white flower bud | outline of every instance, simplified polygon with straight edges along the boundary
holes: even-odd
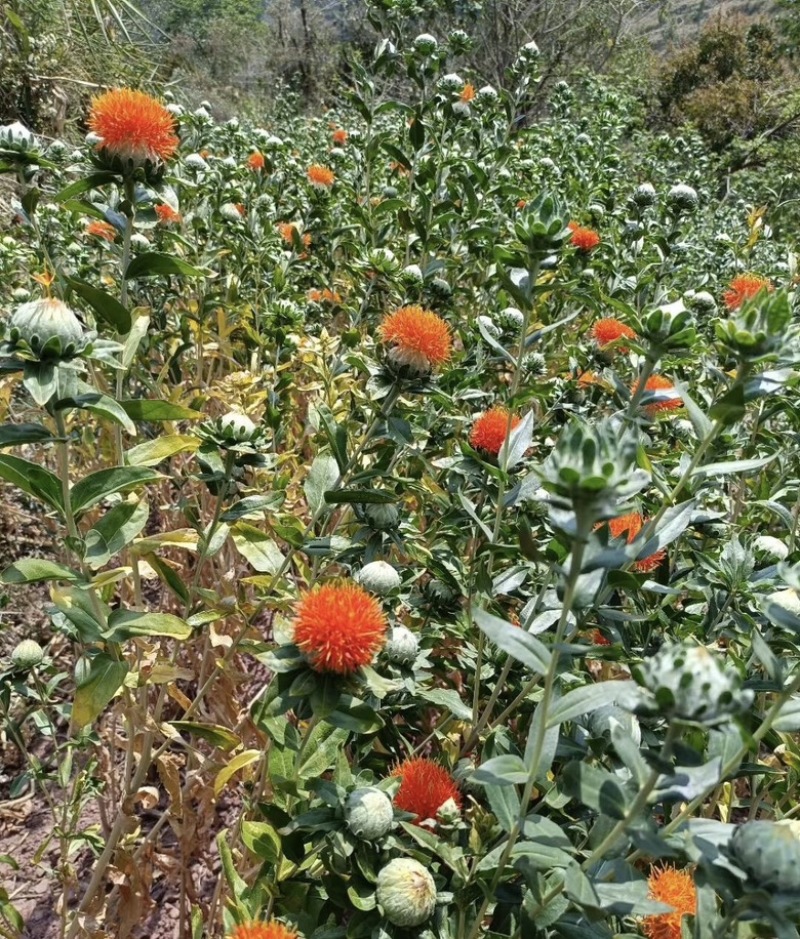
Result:
[[[423,865],[411,858],[398,858],[389,862],[378,874],[376,895],[385,917],[391,924],[403,927],[419,926],[433,914],[435,908],[437,895],[435,883],[431,875]]]

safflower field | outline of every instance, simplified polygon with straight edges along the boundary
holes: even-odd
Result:
[[[797,937],[800,920],[800,624],[798,332],[795,232],[771,228],[768,209],[714,185],[711,156],[696,137],[646,133],[633,126],[630,99],[595,76],[554,85],[546,117],[529,126],[519,120],[541,76],[537,44],[519,49],[508,90],[476,85],[459,63],[468,35],[387,38],[353,71],[348,95],[322,116],[285,111],[265,127],[124,87],[92,96],[82,145],[43,141],[19,122],[0,129],[0,167],[18,188],[14,224],[0,236],[0,479],[52,532],[52,550],[18,558],[1,573],[12,642],[0,662],[0,728],[20,767],[3,780],[5,798],[33,800],[52,821],[33,865],[53,912],[45,935],[71,939],[153,936],[161,905],[177,909],[174,935],[194,939],[728,939]],[[17,889],[0,889],[0,937],[31,936]],[[15,596],[43,584],[38,632],[13,632]],[[0,868],[11,886],[23,876],[13,850],[0,847]]]

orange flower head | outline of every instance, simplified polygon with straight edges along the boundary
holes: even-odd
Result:
[[[573,246],[586,254],[598,246],[601,242],[599,234],[592,229],[580,226],[577,222],[571,221],[568,226],[572,234],[570,241]]]
[[[338,128],[333,131],[332,137],[332,141],[335,146],[343,146],[347,143],[349,136],[348,132],[342,128]]]
[[[172,207],[165,203],[155,205],[155,212],[160,223],[165,225],[170,224],[175,224],[180,223],[182,219],[180,213],[174,210]]]
[[[264,155],[256,150],[248,156],[247,163],[249,168],[254,171],[260,171],[264,169],[266,163]]]
[[[116,240],[117,234],[117,229],[112,225],[104,221],[94,220],[87,225],[85,230],[87,234],[100,238],[112,243]]]
[[[229,936],[229,939],[299,939],[299,934],[277,921],[272,920],[265,922],[253,922],[237,926]]]
[[[770,292],[774,291],[774,287],[768,279],[756,274],[745,274],[734,277],[728,288],[723,294],[723,301],[729,310],[737,309],[750,299],[755,296],[763,290]]]
[[[612,642],[598,629],[594,629],[589,637],[592,644],[602,646],[611,646]]]
[[[474,87],[471,83],[466,83],[459,96],[461,102],[468,103],[474,99],[476,95],[476,91]]]
[[[314,188],[321,190],[327,190],[333,185],[335,178],[333,171],[328,168],[318,164],[312,164],[307,171],[307,176],[308,180]]]
[[[636,339],[636,334],[633,329],[615,318],[608,317],[598,320],[594,325],[591,332],[592,337],[600,349],[602,349],[611,343],[622,338],[632,339]],[[628,351],[627,347],[620,346],[619,350],[624,353]]]
[[[235,203],[234,206],[239,215],[243,218],[246,214],[246,206],[242,203]]]
[[[609,520],[608,526],[611,536],[616,539],[625,537],[627,544],[632,543],[641,531],[645,521],[639,512],[635,512]],[[659,566],[667,554],[663,548],[650,555],[636,562],[633,566],[634,570],[644,573],[652,572]]]
[[[410,758],[393,768],[391,776],[401,778],[401,786],[394,799],[394,805],[401,810],[415,815],[414,823],[418,825],[430,820],[434,820],[443,806],[451,800],[460,810],[462,803],[461,795],[455,782],[447,770],[432,760],[424,758]]]
[[[506,408],[499,406],[486,411],[478,417],[473,425],[469,439],[471,445],[474,449],[484,451],[492,455],[497,456],[511,431],[521,423],[521,419],[516,415],[512,415]]]
[[[399,309],[385,318],[379,329],[382,340],[392,346],[389,354],[392,361],[399,365],[408,367],[423,375],[444,364],[450,357],[452,349],[452,338],[449,325],[436,314],[417,305],[412,305]]]
[[[527,200],[525,199],[521,199],[516,202],[516,207],[521,210],[525,208],[527,204]]]
[[[131,161],[138,167],[148,161],[156,163],[170,159],[177,150],[179,140],[175,133],[174,119],[168,110],[154,98],[142,92],[129,89],[116,89],[103,94],[93,99],[88,122],[89,129],[103,138],[96,148],[111,156]]]
[[[307,297],[311,302],[337,304],[341,303],[342,299],[341,295],[336,291],[325,288],[321,290],[312,288],[307,292]]]
[[[312,668],[319,673],[348,675],[370,662],[385,643],[388,624],[379,602],[358,584],[342,581],[323,585],[305,593],[297,604],[294,625],[294,642],[309,659]]]
[[[671,397],[657,400],[644,406],[644,410],[651,419],[655,417],[658,412],[674,410],[683,407],[683,402],[681,398],[677,397]],[[674,385],[665,377],[661,375],[653,375],[645,382],[645,391],[650,391],[654,392],[663,391],[674,391]],[[632,393],[636,394],[639,384],[637,380],[631,388]]]
[[[651,915],[643,918],[643,930],[648,939],[682,939],[682,920],[685,915],[696,915],[697,905],[696,887],[690,874],[670,866],[663,866],[652,870],[648,880],[650,898],[673,907],[675,912]]]
[[[284,222],[276,226],[279,233],[285,242],[290,246],[294,245],[295,234],[298,230],[297,224]],[[305,248],[310,248],[312,241],[311,233],[302,233],[301,237],[301,241]]]

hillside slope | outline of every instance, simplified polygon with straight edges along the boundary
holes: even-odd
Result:
[[[658,49],[663,49],[672,44],[679,44],[695,35],[710,18],[720,14],[769,17],[775,14],[776,6],[775,0],[664,0],[664,2],[647,4],[648,8],[634,16],[631,24],[635,30],[648,36],[653,46]]]

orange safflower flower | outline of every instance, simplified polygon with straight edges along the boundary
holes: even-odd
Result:
[[[279,922],[273,920],[266,922],[253,922],[237,926],[229,936],[229,939],[299,939],[299,934]]]
[[[466,83],[460,94],[460,101],[464,103],[469,103],[476,97],[476,91],[474,87],[471,83]]]
[[[595,371],[588,370],[581,373],[578,377],[578,385],[582,388],[588,388],[592,386],[599,386],[603,388],[607,387],[606,383]]]
[[[167,109],[154,98],[142,92],[129,89],[117,89],[93,98],[88,123],[89,129],[103,138],[96,148],[122,160],[132,160],[134,164],[141,165],[146,161],[156,162],[169,160],[177,150],[179,140],[174,131],[175,126],[173,117]]]
[[[516,206],[520,210],[524,209],[527,204],[527,200],[525,199],[521,199],[517,201]]]
[[[327,288],[321,290],[311,288],[307,294],[307,298],[312,302],[320,303],[325,302],[333,304],[338,304],[342,302],[342,297],[337,291],[333,291]]]
[[[681,939],[682,931],[682,920],[685,915],[696,915],[697,905],[696,887],[690,874],[670,866],[652,869],[648,881],[650,898],[673,907],[675,912],[646,916],[643,921],[643,930],[648,939]]]
[[[256,150],[248,156],[247,163],[249,168],[254,171],[260,171],[264,169],[266,163],[264,155]]]
[[[572,233],[570,240],[571,244],[582,252],[587,253],[597,247],[601,242],[599,234],[592,229],[580,226],[577,222],[572,221],[567,225]]]
[[[450,357],[452,349],[452,338],[449,325],[436,314],[417,305],[413,305],[401,308],[384,319],[379,329],[382,340],[392,345],[389,355],[396,364],[409,367],[421,373],[428,372],[444,364]]]
[[[641,531],[646,521],[638,511],[609,520],[607,524],[612,537],[616,539],[625,537],[628,544],[632,543]],[[636,571],[644,573],[652,572],[659,566],[667,554],[664,549],[660,549],[653,554],[634,563],[633,567]],[[601,527],[602,522],[595,527]]]
[[[482,414],[478,417],[473,425],[469,439],[471,446],[477,450],[482,450],[492,455],[497,456],[511,431],[521,423],[521,419],[516,415],[512,415],[505,407],[497,406]]]
[[[182,218],[179,212],[175,211],[172,207],[165,203],[155,205],[155,212],[160,223],[165,224],[181,223]]]
[[[763,290],[774,292],[774,287],[770,281],[760,275],[751,273],[736,276],[732,280],[728,288],[723,294],[723,300],[726,306],[730,310],[738,309],[744,302],[755,296]]]
[[[460,810],[462,803],[462,798],[455,782],[447,770],[432,760],[425,758],[410,758],[393,768],[391,776],[401,778],[401,785],[394,799],[395,808],[415,815],[414,823],[419,825],[428,820],[435,820],[438,813],[444,804],[452,800]]]
[[[598,629],[594,629],[591,633],[589,637],[590,640],[593,645],[606,646],[611,646],[612,642]]]
[[[321,673],[347,675],[370,663],[376,654],[384,646],[388,624],[379,602],[360,586],[352,582],[340,581],[318,587],[304,594],[297,605],[294,626],[294,642],[309,658],[312,669]]]
[[[204,160],[209,158],[210,154],[211,156],[211,151],[208,149],[201,149],[199,154]]]
[[[332,138],[333,144],[337,146],[343,146],[347,143],[349,136],[348,132],[342,128],[337,128],[333,131]]]
[[[283,239],[288,245],[293,246],[294,242],[295,234],[298,230],[297,224],[293,223],[282,222],[277,224],[276,228]],[[305,248],[309,248],[312,242],[311,234],[303,232],[301,236],[301,241]]]
[[[234,206],[240,216],[244,217],[246,214],[246,206],[242,203],[235,203]]]
[[[683,401],[678,396],[661,400],[657,400],[644,406],[644,410],[652,420],[659,411],[667,411],[677,409],[683,407]],[[645,382],[645,391],[674,391],[674,385],[668,379],[661,375],[653,375]],[[637,381],[632,385],[631,390],[632,394],[636,394],[640,383]]]
[[[335,178],[333,171],[328,168],[318,164],[312,164],[307,171],[307,176],[308,180],[314,188],[324,190],[328,189],[333,185]]]
[[[630,327],[615,318],[608,317],[598,320],[594,325],[591,332],[592,337],[601,350],[606,346],[615,341],[622,338],[635,339],[636,335],[635,331]],[[620,346],[619,351],[625,353],[628,351],[627,347]]]
[[[112,225],[104,221],[96,220],[89,223],[85,230],[87,234],[101,238],[109,242],[115,242],[117,235],[117,229]]]

